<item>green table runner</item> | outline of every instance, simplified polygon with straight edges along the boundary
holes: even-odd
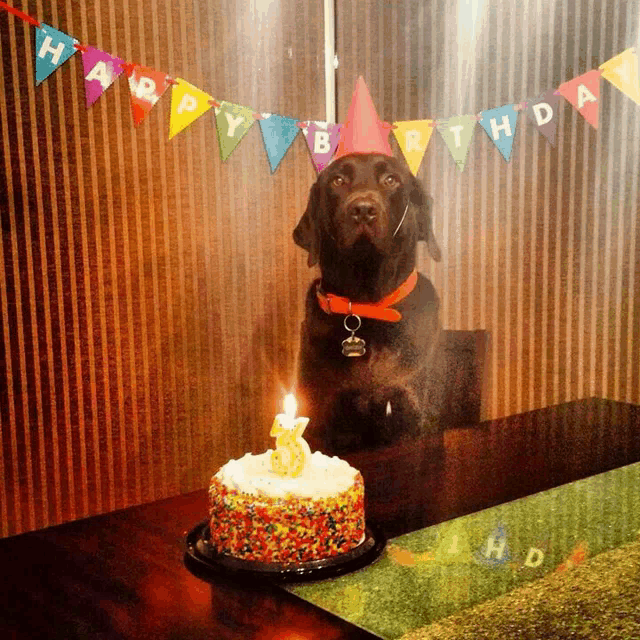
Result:
[[[380,559],[369,567],[341,578],[308,584],[287,586],[289,591],[385,639],[391,640],[479,603],[498,597],[526,583],[554,572],[569,571],[590,557],[636,539],[640,529],[640,462],[392,539]]]

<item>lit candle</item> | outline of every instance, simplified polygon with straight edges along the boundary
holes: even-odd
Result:
[[[310,419],[303,417],[295,418],[297,406],[295,398],[291,393],[285,397],[284,404],[285,413],[276,415],[270,433],[271,437],[276,437],[276,447],[271,456],[271,467],[274,472],[283,476],[295,477],[301,474],[311,454],[308,443],[301,437]]]

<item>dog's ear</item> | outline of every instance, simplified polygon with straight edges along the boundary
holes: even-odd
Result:
[[[312,186],[306,210],[293,232],[293,239],[296,244],[308,252],[308,266],[312,267],[319,261],[320,241],[320,231],[318,218],[320,214],[319,210],[321,206],[321,188],[318,181]]]
[[[431,257],[436,261],[441,261],[441,252],[433,233],[432,226],[431,214],[433,199],[426,194],[420,182],[412,175],[412,180],[410,196],[410,200],[417,208],[417,213],[416,217],[418,232],[418,239],[426,242],[428,251]]]

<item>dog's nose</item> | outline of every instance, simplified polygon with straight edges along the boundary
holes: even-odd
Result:
[[[376,218],[377,212],[374,206],[370,203],[357,203],[350,210],[350,214],[354,221],[358,223],[364,222],[365,223],[369,223]]]

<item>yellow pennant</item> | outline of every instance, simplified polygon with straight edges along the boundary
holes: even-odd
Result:
[[[433,120],[416,120],[412,121],[405,121],[395,122],[393,132],[413,174],[416,176],[418,171],[434,128],[432,125]]]
[[[640,81],[638,57],[634,47],[632,47],[605,62],[599,67],[602,72],[602,76],[605,78],[617,88],[640,105]]]
[[[176,78],[176,84],[173,85],[172,94],[169,133],[169,140],[183,130],[210,109],[212,108],[210,101],[214,99],[208,94],[180,78]]]

